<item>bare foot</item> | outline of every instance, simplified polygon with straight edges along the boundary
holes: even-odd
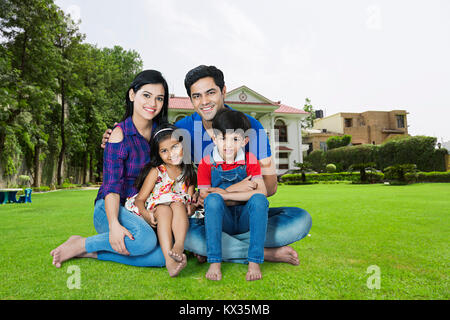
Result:
[[[184,249],[184,245],[182,242],[181,244],[175,243],[172,249],[170,250],[168,250],[168,254],[171,258],[177,262],[182,262]]]
[[[209,268],[206,274],[206,278],[210,280],[218,281],[222,279],[221,268],[221,263],[211,263]]]
[[[74,236],[69,237],[69,239],[65,242],[50,252],[53,257],[52,264],[59,268],[60,268],[62,263],[65,261],[75,257],[94,257],[90,254],[86,253],[85,248],[85,238],[83,237],[74,235]]]
[[[294,265],[299,265],[298,253],[292,248],[288,246],[282,246],[284,247],[270,248],[264,248],[264,260],[266,261],[277,262],[281,262],[288,263]]]
[[[249,262],[248,267],[248,271],[246,275],[246,279],[247,281],[251,281],[258,280],[262,278],[262,276],[259,264],[253,262]]]
[[[193,254],[195,258],[196,257],[199,263],[202,264],[206,262],[207,260],[208,259],[204,256],[202,256],[198,254],[195,253]]]
[[[173,260],[166,261],[166,267],[171,277],[176,277],[181,271],[181,270],[185,268],[187,264],[187,258],[185,254],[182,254],[182,258],[180,262],[177,262]]]

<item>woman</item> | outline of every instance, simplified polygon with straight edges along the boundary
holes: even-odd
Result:
[[[153,229],[149,226],[150,217],[146,215],[140,216],[134,214],[125,209],[124,205],[126,198],[132,196],[139,191],[133,185],[140,171],[150,160],[150,148],[149,143],[152,131],[159,124],[167,121],[169,96],[167,83],[159,71],[152,70],[145,70],[137,75],[126,94],[126,112],[122,121],[114,129],[104,151],[103,181],[95,201],[94,218],[94,227],[99,234],[86,238],[79,236],[72,236],[65,242],[51,252],[54,265],[59,268],[63,262],[74,257],[87,257],[102,260],[112,261],[135,266],[147,266],[162,267],[166,265],[164,257],[157,241],[157,237]],[[173,274],[177,275],[186,264],[186,257],[184,254],[182,261],[178,262],[173,261],[169,262]]]

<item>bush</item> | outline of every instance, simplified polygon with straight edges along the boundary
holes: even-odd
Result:
[[[328,173],[332,173],[336,172],[336,166],[333,164],[328,164],[326,167],[327,174]]]
[[[390,166],[384,169],[385,178],[391,182],[391,184],[402,184],[402,183],[406,184],[407,182],[405,175],[405,174],[410,173],[415,173],[417,168],[418,167],[414,164],[399,164],[401,165],[396,165]]]
[[[378,146],[367,144],[366,145],[362,145],[343,147],[327,151],[324,157],[326,162],[335,164],[341,170],[349,170],[350,166],[355,164],[364,163],[375,162],[377,158],[377,150]]]
[[[352,137],[350,136],[352,135],[344,135],[342,136],[333,136],[327,139],[326,143],[327,145],[328,150],[334,149],[336,148],[348,146],[351,142]]]
[[[32,187],[33,192],[46,192],[51,190],[49,186],[42,186],[38,187]]]
[[[405,174],[405,178],[406,182],[410,183],[421,182],[450,182],[450,171],[448,172],[413,172],[407,173]]]
[[[310,164],[311,169],[317,172],[323,172],[325,169],[326,164],[325,159],[325,152],[321,150],[315,150],[310,153],[310,154],[306,156],[304,160]]]

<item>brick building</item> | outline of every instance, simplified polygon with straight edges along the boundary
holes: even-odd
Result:
[[[307,131],[303,138],[303,143],[310,145],[308,152],[321,149],[326,151],[326,140],[332,136],[341,136],[347,134],[352,136],[352,145],[365,144],[380,144],[389,138],[401,135],[408,135],[407,112],[404,110],[394,110],[390,111],[368,111],[360,113],[353,113],[341,112],[327,117],[315,119],[313,129]]]

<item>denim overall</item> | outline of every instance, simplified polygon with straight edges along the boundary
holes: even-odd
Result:
[[[222,261],[222,231],[231,235],[244,233],[250,231],[250,240],[248,252],[248,261],[258,263],[262,263],[264,259],[264,245],[267,227],[268,211],[268,199],[262,194],[254,194],[244,205],[227,206],[221,195],[215,193],[208,195],[204,202],[207,251],[208,262],[213,263]],[[210,155],[211,169],[211,186],[225,189],[232,185],[241,181],[247,177],[246,165],[241,165],[233,169],[225,171],[214,160]]]

